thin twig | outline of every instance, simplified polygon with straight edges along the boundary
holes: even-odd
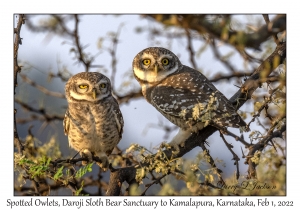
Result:
[[[138,91],[134,91],[122,96],[121,95],[117,95],[116,93],[114,94],[116,97],[119,104],[125,103],[129,103],[129,101],[133,99],[137,99],[143,97],[142,91],[140,90]]]
[[[285,124],[278,130],[274,132],[273,131],[278,123],[280,122],[282,118],[279,120],[278,120],[276,125],[270,129],[266,136],[261,140],[257,143],[251,146],[249,149],[248,156],[247,154],[245,163],[249,165],[248,170],[248,178],[251,179],[256,179],[257,177],[256,170],[256,166],[257,166],[251,159],[255,154],[257,151],[261,151],[267,146],[269,141],[272,141],[272,139],[278,137],[282,137],[282,133],[286,131],[286,126]]]
[[[15,102],[19,104],[24,108],[29,111],[40,114],[41,115],[42,115],[47,122],[54,120],[63,120],[64,118],[64,116],[54,115],[48,115],[44,108],[37,109],[33,107],[32,107],[29,105],[18,99],[15,99]]]
[[[245,61],[249,61],[261,64],[263,61],[262,59],[258,58],[256,58],[248,53],[245,49],[236,48],[236,49],[244,59]]]
[[[197,69],[197,66],[194,58],[195,54],[193,49],[192,40],[189,29],[185,28],[186,35],[188,43],[188,44],[187,48],[189,53],[190,61],[191,62],[194,69]]]
[[[258,118],[263,110],[264,110],[273,99],[274,98],[272,98],[274,94],[277,91],[273,91],[270,95],[271,96],[265,97],[264,98],[264,102],[257,111],[257,113],[253,115],[253,117],[247,125],[246,127],[249,128],[251,123],[255,121],[255,119],[259,119]],[[267,114],[267,109],[266,112]]]
[[[251,73],[240,72],[236,71],[238,72],[233,72],[230,74],[224,75],[226,74],[217,74],[212,78],[208,80],[211,82],[218,82],[220,80],[226,79],[228,80],[234,78],[247,77],[253,74]]]
[[[117,62],[117,58],[116,56],[117,48],[119,41],[118,37],[119,37],[121,30],[121,29],[123,25],[121,24],[118,28],[117,32],[111,38],[112,42],[112,46],[110,50],[109,48],[108,51],[110,54],[112,59],[111,61],[111,65],[112,71],[110,79],[111,80],[111,84],[114,90],[115,84],[115,77],[117,70],[117,66],[116,68]]]
[[[228,135],[232,137],[237,141],[240,141],[243,145],[244,143],[245,147],[248,147],[252,144],[250,144],[244,140],[243,135],[240,137],[231,132],[227,129],[225,127],[225,129],[216,125],[215,126],[220,130],[218,131],[222,131],[224,133],[222,134]]]
[[[147,186],[143,193],[142,192],[141,196],[145,196],[146,191],[153,185],[156,184],[160,183],[160,180],[164,178],[167,174],[165,174],[160,177],[156,179],[156,180],[149,184],[147,184]]]
[[[78,55],[77,59],[83,63],[85,67],[85,71],[87,72],[89,71],[90,63],[91,65],[91,60],[87,60],[84,55],[83,52],[81,44],[80,44],[78,32],[79,19],[77,14],[74,15],[75,21],[75,27],[73,35],[75,40],[75,45],[77,49]]]
[[[157,179],[153,173],[153,171],[151,171],[150,174],[152,176],[152,180],[157,180]],[[164,186],[163,185],[160,180],[158,183],[160,186]]]
[[[263,17],[268,27],[268,30],[271,30],[272,26],[272,22],[271,24],[269,18],[268,14],[263,14]],[[272,36],[276,44],[279,45],[280,43],[280,42],[276,34],[272,34]]]
[[[209,159],[208,161],[210,165],[214,168],[215,168],[219,178],[219,181],[225,183],[221,175],[222,171],[222,170],[217,167],[213,159],[210,154],[208,149],[206,147],[204,143],[206,143],[201,141],[200,144],[200,146],[205,154]]]
[[[240,159],[232,149],[233,147],[233,145],[229,144],[226,140],[223,134],[220,131],[220,135],[225,144],[228,149],[232,154],[233,156],[233,160],[235,161],[236,169],[237,167],[236,179],[238,180],[240,175],[239,166],[239,161]]]
[[[61,93],[48,90],[48,89],[40,85],[39,85],[35,82],[30,79],[26,76],[22,74],[20,74],[20,75],[25,82],[41,91],[42,92],[48,95],[60,98],[65,98],[65,95]]]
[[[220,52],[219,52],[215,43],[215,41],[213,38],[211,44],[213,52],[216,58],[222,62],[231,72],[236,72],[236,70],[229,62],[229,61],[223,58],[222,57],[220,54]]]

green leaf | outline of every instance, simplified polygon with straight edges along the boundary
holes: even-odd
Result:
[[[64,166],[61,166],[57,171],[53,178],[54,180],[58,180],[59,178],[63,176],[63,172]]]
[[[81,190],[82,191],[84,183],[84,181],[81,182],[81,187],[77,190],[76,190],[75,194],[76,196],[80,195]]]
[[[34,162],[26,158],[24,158],[19,161],[19,165],[22,165],[20,166],[28,164],[31,165],[36,164]]]
[[[75,191],[75,195],[78,196],[89,196],[89,194],[81,194],[81,192],[83,189],[84,185],[84,181],[81,182],[81,187],[77,190]]]
[[[92,167],[93,163],[90,163],[85,166],[81,168],[77,171],[75,176],[76,178],[80,178],[86,174],[87,172],[91,172],[92,171]]]

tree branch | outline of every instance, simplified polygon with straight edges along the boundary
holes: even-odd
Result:
[[[269,28],[267,29],[272,28],[272,23],[270,22],[268,14],[263,14],[263,17],[268,27]],[[276,34],[272,34],[272,36],[274,40],[277,45],[281,43],[280,42]]]
[[[212,78],[208,80],[211,82],[218,82],[220,80],[226,79],[228,80],[233,78],[237,78],[250,76],[253,74],[251,73],[240,72],[236,71],[237,72],[232,72],[232,73],[227,75],[223,74],[217,74]]]
[[[286,56],[286,42],[284,42],[279,45],[276,48],[272,54],[257,68],[254,72],[245,82],[240,89],[240,90],[235,93],[230,99],[230,100],[234,106],[238,109],[249,99],[251,98],[251,96],[256,89],[261,85],[261,79],[263,79],[262,76],[264,76],[264,78],[268,77],[274,69],[276,69],[279,65],[284,63]]]
[[[272,141],[272,139],[278,137],[282,138],[282,133],[286,131],[286,125],[283,125],[280,130],[278,130],[274,132],[270,132],[271,130],[268,133],[262,140],[257,143],[253,145],[249,148],[249,152],[246,158],[246,159],[245,163],[249,165],[248,172],[248,178],[253,178],[253,179],[257,178],[256,173],[256,166],[257,166],[251,159],[255,154],[256,151],[262,151],[266,146],[269,141]]]
[[[129,184],[136,181],[135,180],[136,168],[133,166],[129,166],[131,167],[127,167],[114,170],[111,170],[109,184],[108,189],[106,193],[106,195],[111,196],[116,196],[120,195],[121,191],[121,187],[123,182],[125,181]]]
[[[229,26],[230,22],[229,15],[219,21],[211,21],[204,15],[195,15],[191,14],[185,15],[174,15],[168,14],[160,15],[154,14],[150,14],[146,16],[148,16],[156,20],[156,21],[164,23],[168,25],[177,26],[191,29],[195,30],[200,34],[208,33],[216,38],[228,43],[237,47],[242,46],[259,50],[260,44],[267,40],[270,36],[286,30],[286,15],[278,15],[267,25],[263,26],[254,33],[245,33],[241,31],[235,31],[229,30]],[[224,27],[228,28],[224,33]]]
[[[37,84],[26,76],[22,74],[20,74],[20,75],[25,82],[41,91],[42,92],[48,95],[60,98],[65,98],[65,95],[61,93],[48,90],[48,89],[42,86]]]
[[[132,92],[122,96],[121,95],[117,95],[115,94],[116,97],[119,104],[126,103],[130,102],[129,101],[129,100],[143,97],[141,90],[140,90],[136,92]]]
[[[14,46],[14,96],[16,92],[16,88],[18,85],[17,78],[17,74],[21,71],[21,67],[18,64],[18,54],[19,44],[22,44],[22,39],[20,36],[21,28],[24,23],[25,25],[25,16],[26,15],[22,14],[18,16],[20,17],[19,18],[16,29],[15,27],[14,30],[15,35]],[[16,115],[17,111],[18,110],[14,109],[14,144],[15,144],[17,148],[19,153],[22,155],[23,153],[24,147],[19,138],[16,125]]]

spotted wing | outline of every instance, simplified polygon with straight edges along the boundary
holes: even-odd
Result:
[[[199,72],[184,65],[184,71],[179,72],[171,75],[160,84],[154,88],[151,93],[151,103],[165,116],[172,116],[183,120],[187,120],[193,124],[200,122],[212,121],[221,126],[239,127],[245,125],[244,123],[240,123],[242,120],[226,97],[216,89],[214,85],[203,75]]]

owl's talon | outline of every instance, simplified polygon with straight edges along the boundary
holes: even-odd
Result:
[[[103,162],[96,162],[96,163],[99,167],[103,169],[103,171],[107,171],[109,163],[108,165],[108,162],[106,158],[106,160],[102,159],[101,161]]]
[[[99,157],[97,159],[96,163],[99,167],[103,169],[103,171],[106,171],[108,169],[109,165],[108,157],[104,154],[100,153]]]
[[[176,155],[180,152],[180,148],[178,144],[174,143],[173,144],[172,142],[168,144],[172,147],[170,148],[174,148],[174,150],[172,150],[172,154]]]
[[[179,148],[178,150],[177,147],[175,151],[172,151],[172,154],[176,155],[179,154],[180,150],[179,152]]]
[[[87,161],[83,160],[82,163],[82,165],[87,165],[88,163],[93,161],[92,154],[88,149],[84,149],[81,153],[80,151],[80,155],[82,158],[86,158],[89,160]]]
[[[110,162],[108,167],[111,172],[112,172],[116,171],[115,167],[114,169],[111,163]]]

